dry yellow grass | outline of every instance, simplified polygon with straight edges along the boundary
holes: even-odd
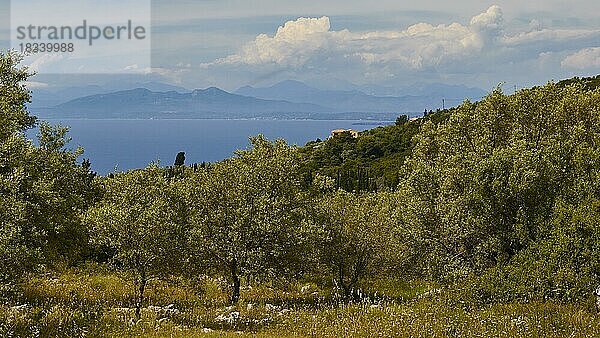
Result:
[[[600,322],[595,313],[578,306],[547,303],[515,304],[502,304],[468,310],[436,292],[421,296],[433,286],[426,283],[404,283],[381,281],[370,285],[385,294],[393,294],[394,298],[358,304],[333,304],[327,296],[327,291],[318,289],[314,284],[303,289],[301,284],[288,287],[284,290],[268,286],[261,286],[243,289],[243,302],[236,307],[226,307],[226,296],[222,281],[207,279],[197,284],[178,279],[168,283],[157,281],[151,283],[148,290],[148,305],[142,310],[142,320],[136,323],[133,311],[133,288],[124,276],[108,271],[71,270],[54,277],[34,278],[23,286],[21,295],[6,299],[5,304],[0,306],[0,336],[13,337],[241,337],[595,337],[600,336]]]

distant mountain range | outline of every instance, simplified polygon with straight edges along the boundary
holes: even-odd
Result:
[[[124,91],[139,88],[143,88],[155,92],[163,92],[174,91],[182,93],[191,92],[188,89],[178,86],[157,82],[123,83],[113,82],[105,85],[71,86],[54,89],[38,88],[33,89],[33,97],[32,108],[48,108],[55,107],[61,104],[80,98],[95,95],[112,93],[120,91]]]
[[[250,117],[268,117],[278,113],[284,114],[299,113],[324,113],[328,110],[317,105],[273,100],[266,100],[232,94],[217,88],[213,87],[202,90],[195,90],[189,93],[179,93],[174,91],[164,92],[155,92],[142,88],[106,94],[93,95],[73,100],[55,107],[56,113],[67,117],[105,118],[227,118]]]
[[[463,87],[459,86],[433,85],[429,94],[425,88],[420,89],[420,95],[390,96],[379,96],[369,95],[359,90],[343,91],[317,89],[297,81],[284,81],[270,87],[262,88],[256,88],[248,86],[237,89],[236,94],[272,100],[283,100],[291,102],[316,104],[339,112],[366,112],[383,113],[396,112],[400,113],[409,112],[422,112],[426,109],[435,109],[441,106],[442,100],[446,100],[450,105],[456,101],[461,102],[466,98],[473,100],[479,100],[486,94],[483,90]]]
[[[451,92],[452,96],[459,96],[461,101],[466,98],[477,100],[486,94],[483,90],[462,87],[439,85],[432,89],[432,95],[380,96],[370,95],[358,90],[339,91],[318,89],[297,81],[284,81],[270,87],[258,88],[248,86],[240,88],[233,94],[215,87],[190,91],[184,88],[160,83],[148,83],[140,84],[140,88],[114,91],[102,86],[94,86],[66,88],[53,92],[42,89],[34,91],[32,109],[41,118],[270,118],[303,119],[346,119],[393,120],[400,114],[418,115],[422,110],[439,108],[446,92]],[[448,101],[449,105],[455,103]]]

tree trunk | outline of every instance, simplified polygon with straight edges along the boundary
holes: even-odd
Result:
[[[146,274],[144,269],[140,270],[139,278],[137,300],[135,312],[136,318],[139,321],[141,318],[141,309],[143,305],[145,288],[147,283],[147,279]]]
[[[344,269],[343,265],[339,264],[341,265],[338,265],[338,283],[343,293],[343,297],[346,302],[349,298],[351,291],[351,286],[346,283]]]
[[[355,301],[359,300],[355,289],[358,284],[359,279],[361,272],[357,266],[353,273],[348,273],[351,275],[347,275],[344,269],[343,265],[338,265],[338,283],[343,293],[343,297],[345,301]]]
[[[233,281],[232,290],[231,305],[235,305],[239,302],[240,296],[240,288],[241,284],[240,279],[238,272],[237,261],[233,260],[230,266],[230,271],[232,278]]]

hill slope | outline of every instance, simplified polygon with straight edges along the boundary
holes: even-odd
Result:
[[[357,190],[374,190],[384,188],[395,188],[399,180],[399,170],[407,156],[411,154],[414,146],[413,137],[418,134],[422,125],[429,121],[435,124],[445,123],[456,108],[445,109],[428,114],[422,118],[410,121],[400,118],[395,125],[380,127],[360,133],[359,138],[354,138],[349,135],[342,135],[322,141],[320,140],[309,142],[302,150],[307,159],[307,171],[310,176],[317,173],[326,175],[336,180],[336,186],[350,191]],[[600,86],[600,75],[593,77],[568,79],[558,82],[556,86],[563,87],[570,85],[580,86],[587,91],[597,90]]]

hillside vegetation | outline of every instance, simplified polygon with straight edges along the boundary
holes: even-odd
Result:
[[[400,169],[406,157],[411,154],[414,145],[413,138],[419,132],[422,125],[429,121],[436,125],[445,122],[457,108],[426,112],[423,118],[409,120],[407,116],[399,116],[395,125],[378,127],[361,133],[358,139],[352,138],[349,134],[321,141],[310,142],[300,150],[307,155],[307,171],[311,173],[318,172],[336,178],[336,183],[339,187],[349,191],[360,190],[395,189],[399,183]],[[574,86],[585,91],[592,91],[600,87],[600,75],[594,77],[566,79],[555,84],[560,88]]]
[[[79,163],[80,150],[68,150],[67,129],[42,124],[37,144],[27,139],[24,132],[37,122],[25,108],[30,96],[24,84],[30,74],[18,66],[20,58],[12,54],[0,56],[0,287],[0,337],[179,337],[255,335],[261,337],[302,336],[319,337],[410,336],[587,337],[600,335],[600,321],[596,315],[594,290],[600,283],[600,91],[587,79],[575,79],[505,94],[498,88],[478,103],[467,102],[455,108],[432,113],[414,122],[400,117],[397,124],[362,133],[357,139],[346,134],[299,148],[259,136],[251,138],[249,148],[224,161],[201,166],[162,168],[154,164],[142,169],[100,177],[91,172],[89,162]]]

